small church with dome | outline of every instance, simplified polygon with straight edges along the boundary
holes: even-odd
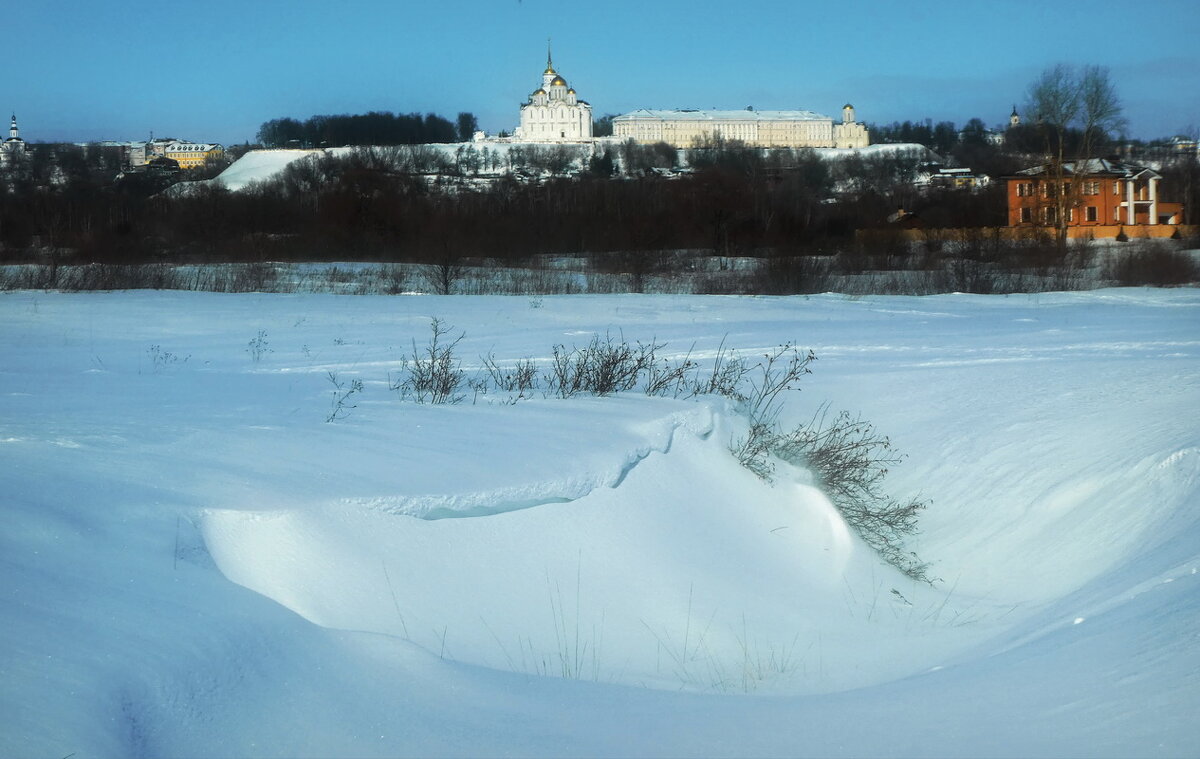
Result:
[[[19,131],[15,114],[12,117],[10,132],[10,136],[0,144],[0,165],[7,165],[13,163],[21,158],[26,152],[26,143],[19,135]]]
[[[591,140],[593,136],[592,107],[587,102],[579,99],[576,92],[554,68],[551,55],[548,49],[547,66],[543,74],[541,86],[532,93],[520,111],[520,125],[514,133],[515,140],[529,142],[570,142]]]

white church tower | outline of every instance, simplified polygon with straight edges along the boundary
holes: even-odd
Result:
[[[592,107],[586,102],[578,99],[576,92],[554,68],[551,53],[548,45],[547,65],[542,77],[542,85],[529,96],[529,100],[521,107],[520,124],[514,136],[518,141],[535,142],[566,142],[592,140]]]
[[[855,110],[852,104],[847,103],[842,108],[842,123],[833,126],[833,147],[846,149],[859,148],[866,148],[869,144],[869,136],[865,124],[860,123],[855,120]]]
[[[26,152],[26,143],[19,135],[19,131],[15,114],[13,114],[10,129],[10,136],[0,146],[0,161],[7,164],[15,160]]]

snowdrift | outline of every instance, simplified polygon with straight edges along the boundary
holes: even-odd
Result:
[[[1129,291],[1016,297],[842,298],[587,297],[501,298],[278,296],[146,292],[76,295],[25,292],[0,295],[0,502],[6,527],[1,536],[0,755],[918,755],[1188,755],[1197,743],[1200,532],[1200,364],[1200,296],[1193,291]],[[727,401],[638,397],[508,400],[488,394],[440,408],[400,401],[388,388],[391,373],[436,316],[465,333],[457,351],[470,373],[481,356],[545,359],[554,344],[584,344],[595,333],[663,341],[680,356],[710,357],[722,342],[750,356],[792,339],[818,353],[814,376],[786,407],[789,419],[807,418],[822,402],[862,412],[909,454],[888,489],[932,500],[914,549],[935,565],[933,586],[907,580],[862,545],[803,469],[787,469],[769,486],[738,465],[727,449],[744,422]],[[328,424],[334,374],[365,383],[345,417]]]

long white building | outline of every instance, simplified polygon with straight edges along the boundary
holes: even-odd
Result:
[[[734,139],[755,147],[785,147],[860,148],[870,144],[866,125],[856,122],[853,105],[843,106],[842,123],[835,124],[833,118],[807,110],[756,111],[752,110],[657,110],[640,109],[617,117],[613,120],[614,136],[642,143],[664,142],[679,148],[688,148],[715,138]]]
[[[514,139],[527,142],[563,142],[591,140],[593,135],[592,110],[590,104],[578,98],[576,90],[569,87],[565,79],[555,71],[548,51],[547,66],[543,74],[541,87],[533,91],[527,103],[521,106],[520,125],[515,131]]]

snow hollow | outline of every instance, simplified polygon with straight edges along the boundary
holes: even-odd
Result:
[[[153,291],[71,294],[25,291],[0,294],[0,752],[3,756],[985,756],[1190,756],[1200,744],[1200,486],[1200,292],[1131,289],[999,297],[429,296],[246,295]],[[708,361],[723,347],[752,358],[790,341],[817,354],[814,372],[786,401],[784,417],[803,421],[825,404],[864,416],[909,457],[889,474],[889,491],[930,501],[911,548],[932,565],[933,584],[910,581],[867,548],[802,470],[765,484],[728,452],[739,421],[729,400],[620,396],[510,399],[468,391],[460,405],[419,405],[389,389],[404,357],[427,340],[434,317],[463,337],[454,350],[471,377],[487,357],[545,365],[555,345],[584,346],[595,334],[662,343],[665,355]]]

